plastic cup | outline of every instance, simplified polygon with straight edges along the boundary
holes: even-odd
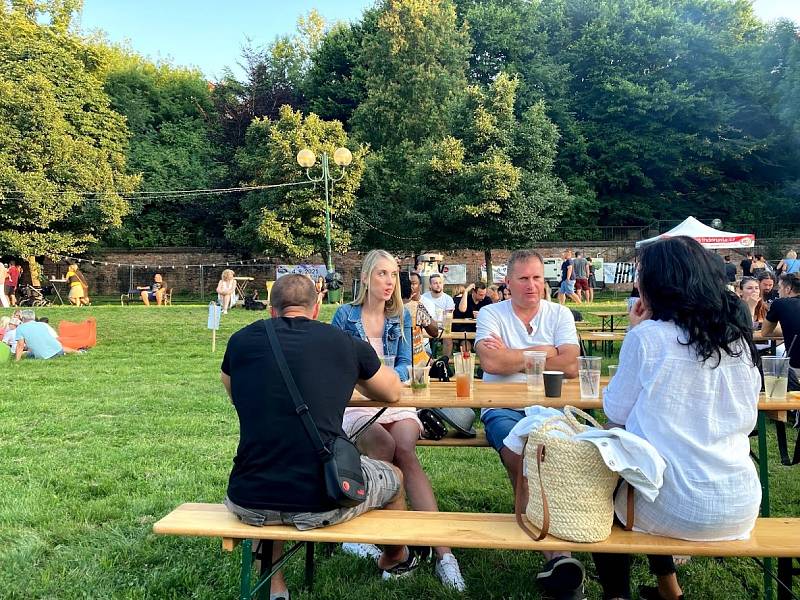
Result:
[[[544,371],[543,374],[544,388],[545,396],[552,398],[560,398],[564,375],[563,371]]]
[[[452,331],[453,313],[455,312],[452,310],[448,310],[444,312],[444,318],[443,329],[444,333],[451,333]]]
[[[419,392],[426,391],[429,386],[429,366],[421,365],[410,365],[407,367],[409,372],[410,386],[413,392]]]
[[[609,380],[614,377],[616,373],[618,365],[608,365],[608,370]]]
[[[601,357],[579,357],[579,371],[580,395],[582,399],[594,399],[599,398],[600,388]]]
[[[788,374],[789,366],[789,357],[762,357],[765,393],[767,401],[774,400],[785,400],[787,395]]]
[[[471,352],[467,357],[462,353],[457,353],[453,355],[454,357],[454,363],[456,383],[456,397],[470,397],[471,395],[474,372],[474,356]]]
[[[394,368],[395,364],[395,356],[391,355],[383,355],[382,354],[381,359],[382,364],[390,368]]]
[[[547,356],[546,352],[538,351],[523,351],[527,388],[530,391],[540,392],[544,390],[544,382],[543,375]]]

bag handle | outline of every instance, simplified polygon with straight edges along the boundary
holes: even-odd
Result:
[[[581,425],[577,418],[579,416],[592,426],[599,429],[603,429],[603,427],[596,419],[586,412],[576,407],[568,405],[563,408],[563,413],[574,427],[576,431],[582,431],[585,426]]]
[[[632,531],[634,523],[635,510],[634,499],[634,487],[627,483],[626,482],[627,491],[626,498],[627,502],[626,513],[626,522],[624,526],[624,531]]]
[[[320,458],[324,462],[333,456],[331,450],[325,445],[313,420],[310,415],[309,408],[304,402],[286,361],[276,335],[273,319],[265,320],[263,321],[267,336],[267,340],[287,388],[291,399],[294,404],[296,413],[300,418],[315,450]]]
[[[539,476],[539,481],[543,512],[543,521],[541,529],[538,535],[525,524],[523,517],[524,510],[523,506],[527,502],[528,482],[523,473],[524,453],[520,458],[516,479],[515,500],[515,513],[517,524],[529,537],[535,541],[542,541],[547,535],[549,530],[550,516],[548,503],[541,475],[541,465],[545,458],[545,444],[538,444],[536,453],[537,469]]]

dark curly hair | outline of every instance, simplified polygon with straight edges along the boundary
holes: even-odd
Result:
[[[735,357],[743,355],[741,341],[748,350],[753,364],[758,364],[758,355],[752,340],[752,322],[746,305],[732,292],[726,289],[726,280],[723,262],[718,255],[706,250],[695,239],[681,236],[661,240],[645,247],[640,256],[639,283],[640,292],[652,312],[652,319],[673,322],[686,332],[688,341],[684,345],[692,346],[704,362],[716,355],[718,365],[724,352]]]

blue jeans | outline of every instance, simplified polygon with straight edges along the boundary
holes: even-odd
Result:
[[[569,295],[575,292],[575,280],[562,280],[561,285],[560,283],[559,293]]]
[[[516,424],[525,416],[524,411],[504,408],[492,409],[484,413],[481,417],[485,429],[487,440],[494,449],[499,452],[504,446],[503,441]]]

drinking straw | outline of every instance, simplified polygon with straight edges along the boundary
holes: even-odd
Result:
[[[778,375],[775,380],[771,389],[769,396],[770,399],[772,399],[775,390],[782,376]],[[797,338],[797,334],[795,334],[789,347],[786,353],[786,356],[789,357],[794,344]],[[790,358],[787,359],[790,360]]]

